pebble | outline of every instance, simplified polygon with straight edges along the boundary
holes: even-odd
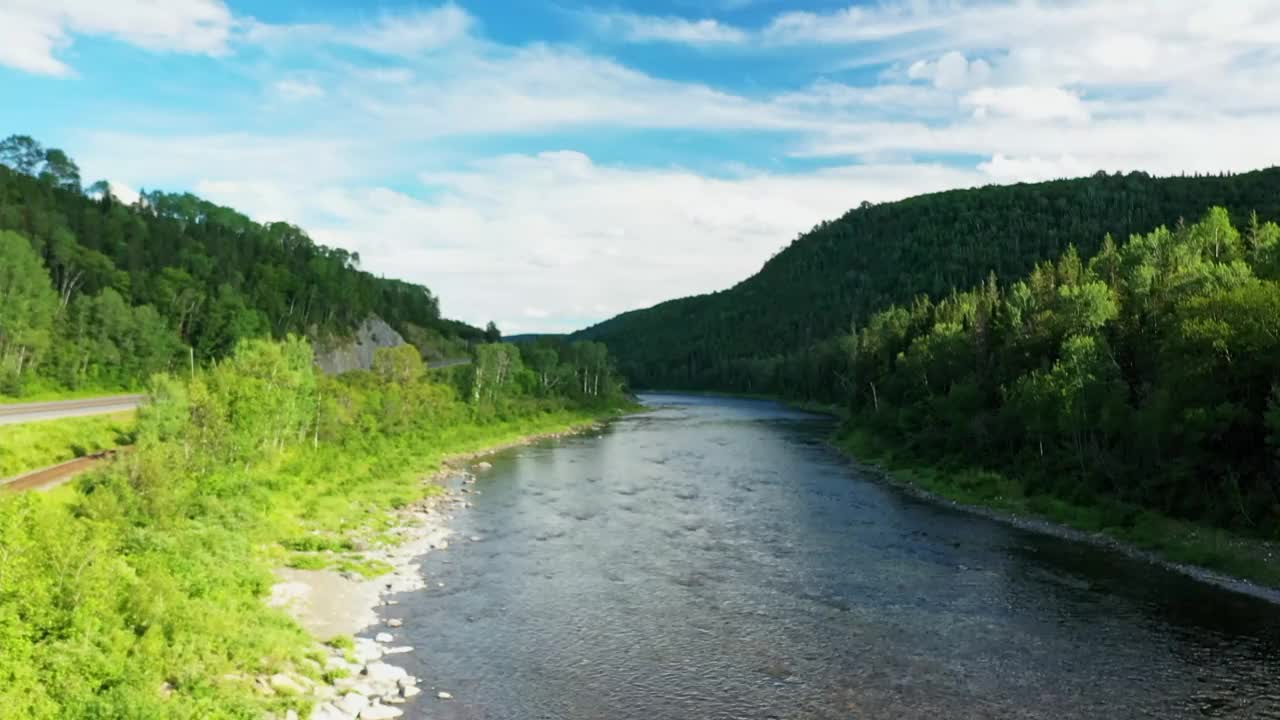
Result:
[[[409,699],[418,695],[422,692],[421,689],[415,686],[406,686],[401,688],[401,693],[404,698]]]
[[[437,692],[437,698],[443,700],[448,700],[453,699],[452,694],[446,691],[441,690]]]
[[[400,627],[404,624],[402,620],[398,618],[391,618],[386,623],[389,627],[396,628]]]
[[[375,635],[375,641],[379,643],[389,643],[394,641],[394,636],[388,633],[379,633]]]

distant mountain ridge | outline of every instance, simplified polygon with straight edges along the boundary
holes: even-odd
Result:
[[[1212,206],[1225,206],[1242,226],[1254,210],[1264,219],[1280,218],[1280,167],[1233,175],[1158,178],[1139,173],[1094,176],[1067,180],[944,191],[876,205],[865,203],[835,220],[822,222],[770,259],[759,272],[727,290],[670,301],[625,313],[573,334],[573,338],[605,341],[634,386],[764,392],[773,391],[761,362],[791,354],[833,336],[892,303],[909,303],[919,294],[938,297],[979,284],[991,273],[1011,279],[1028,273],[1038,261],[1055,258],[1073,244],[1085,259],[1095,254],[1107,233],[1121,243],[1132,234],[1196,219]]]

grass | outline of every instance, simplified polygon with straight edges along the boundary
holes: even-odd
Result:
[[[1171,562],[1194,566],[1275,588],[1280,588],[1280,562],[1269,542],[1182,520],[1108,497],[1086,505],[1043,494],[1029,494],[1021,481],[1005,474],[977,468],[940,466],[906,454],[866,432],[847,427],[836,440],[837,447],[857,460],[877,464],[891,480],[964,505],[992,509],[1012,516],[1044,520],[1088,533],[1097,534],[1150,553]]]
[[[57,419],[0,426],[0,478],[6,478],[104,450],[131,444],[135,415],[133,411],[115,414]]]
[[[132,394],[140,391],[116,387],[82,388],[74,390],[69,390],[53,388],[47,389],[37,387],[19,396],[13,396],[0,394],[0,405],[33,403],[96,398]]]

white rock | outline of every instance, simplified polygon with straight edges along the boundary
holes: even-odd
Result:
[[[339,710],[353,716],[359,715],[362,711],[370,705],[369,699],[363,695],[351,692],[336,700],[333,704]]]
[[[471,542],[479,542],[483,539],[479,536],[474,535],[469,538]]]
[[[412,698],[418,695],[422,692],[421,689],[415,686],[405,686],[401,688],[401,693],[404,698]]]
[[[400,627],[404,624],[402,620],[398,618],[391,618],[386,623],[389,627],[396,628]]]
[[[493,468],[492,464],[486,461],[481,462],[476,464],[476,468],[480,470],[487,470]]]
[[[384,656],[388,655],[403,654],[412,652],[414,648],[411,646],[397,646],[395,647],[387,648],[384,652]]]
[[[407,672],[402,668],[384,663],[378,662],[368,664],[365,668],[365,674],[370,681],[376,683],[385,683],[394,685],[402,678],[407,677]]]
[[[311,720],[351,720],[354,716],[339,709],[330,703],[325,703],[314,709],[310,717]]]
[[[299,682],[287,674],[280,673],[272,676],[269,681],[271,688],[276,692],[283,695],[297,695],[302,694],[305,690],[304,686]]]
[[[366,663],[379,659],[382,655],[382,651],[377,642],[364,638],[355,638],[354,656],[361,662]]]
[[[400,709],[384,705],[379,704],[372,705],[361,712],[359,716],[360,720],[389,720],[400,717],[404,714]]]
[[[437,692],[437,698],[443,700],[449,700],[454,698],[451,693],[442,690]]]
[[[406,675],[406,676],[398,679],[397,684],[402,688],[410,686],[416,685],[417,681],[415,677]]]
[[[389,643],[394,641],[394,637],[388,633],[378,633],[375,637],[375,641],[379,643]]]

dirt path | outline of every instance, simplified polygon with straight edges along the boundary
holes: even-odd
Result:
[[[112,457],[116,451],[105,451],[49,467],[29,472],[6,480],[0,479],[0,490],[4,491],[21,492],[30,490],[47,491],[66,483],[81,473]]]

